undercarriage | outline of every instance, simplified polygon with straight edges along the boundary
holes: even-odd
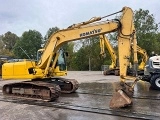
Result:
[[[15,83],[10,83],[3,86],[3,94],[6,96],[16,97],[20,97],[32,99],[39,100],[48,101],[52,101],[56,99],[60,96],[60,93],[70,93],[75,92],[78,88],[78,83],[77,81],[73,79],[55,78],[45,78],[43,79],[35,79],[31,81],[27,81]]]

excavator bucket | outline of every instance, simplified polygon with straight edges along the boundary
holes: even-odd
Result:
[[[133,96],[134,91],[134,87],[139,79],[141,78],[137,77],[132,84],[133,85],[130,85],[124,82],[119,82],[121,83],[117,86],[116,91],[115,95],[114,93],[112,98],[113,99],[111,99],[109,107],[112,109],[117,108],[122,108],[128,106],[132,104],[132,99],[131,99]]]
[[[132,104],[132,101],[130,97],[129,98],[125,92],[122,91],[124,90],[118,90],[113,96],[110,102],[109,108],[110,107],[112,109],[116,108],[120,108],[125,107]]]

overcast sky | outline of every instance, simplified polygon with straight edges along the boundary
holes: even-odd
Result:
[[[34,29],[38,31],[44,36],[49,28],[57,26],[61,29],[66,28],[72,24],[88,20],[93,17],[96,16],[100,16],[102,17],[120,10],[125,6],[132,7],[133,11],[138,10],[141,8],[144,10],[149,10],[150,14],[153,14],[156,20],[156,24],[160,22],[160,0],[0,0],[0,36],[8,31],[10,31],[20,36],[21,36],[24,31],[28,31],[29,29],[34,30]]]

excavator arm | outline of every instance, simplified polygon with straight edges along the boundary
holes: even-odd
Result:
[[[141,54],[142,58],[141,62],[138,67],[139,70],[144,70],[146,64],[148,59],[149,58],[147,53],[145,49],[143,49],[139,46],[137,44],[137,52]]]
[[[128,98],[130,91],[132,91],[134,84],[131,87],[125,86],[125,80],[128,78],[127,73],[127,68],[130,63],[131,53],[133,53],[134,59],[134,67],[136,71],[138,65],[137,54],[137,44],[135,30],[133,22],[133,12],[131,8],[125,7],[119,12],[122,12],[121,18],[118,20],[116,19],[108,21],[99,21],[107,16],[94,18],[88,21],[76,24],[70,26],[66,29],[60,30],[53,34],[51,36],[48,40],[43,49],[42,55],[37,64],[32,64],[26,61],[24,65],[21,63],[17,64],[18,69],[21,70],[16,73],[18,77],[20,76],[25,77],[23,76],[28,76],[27,78],[33,79],[33,82],[27,82],[8,84],[3,86],[3,93],[6,95],[16,95],[31,96],[43,98],[47,100],[53,100],[59,96],[59,87],[55,86],[56,82],[60,86],[61,90],[66,93],[74,92],[78,87],[77,82],[73,80],[66,80],[58,78],[51,78],[55,77],[53,73],[57,65],[58,57],[62,55],[62,59],[64,54],[60,54],[60,49],[64,43],[68,42],[87,38],[95,36],[102,35],[109,33],[116,32],[118,33],[117,37],[118,43],[118,53],[120,73],[120,80],[123,84],[123,88],[119,89],[117,92],[118,99],[113,96],[110,106],[112,108],[119,107],[123,107],[127,105],[132,104],[130,98]],[[12,69],[13,64],[11,65],[7,64],[9,69],[6,68],[4,72],[6,76],[2,76],[2,78],[9,77],[7,76],[14,78],[14,74],[10,74],[13,73]],[[121,101],[117,102],[122,104],[114,104],[117,103],[114,99]],[[29,71],[30,77],[27,73],[27,69]],[[5,64],[3,67],[5,68]]]
[[[105,53],[104,48],[105,45],[111,57],[111,65],[108,65],[110,66],[106,69],[104,69],[103,74],[105,75],[109,75],[113,74],[117,76],[119,75],[119,71],[118,58],[115,52],[115,51],[110,43],[108,39],[105,35],[99,35],[100,43],[101,53],[100,53],[103,57]]]
[[[107,21],[100,23],[85,25],[78,28],[70,28],[62,30],[59,31],[55,33],[49,38],[48,42],[45,47],[45,51],[43,53],[39,63],[38,62],[38,67],[42,69],[45,69],[45,73],[46,75],[49,68],[49,66],[54,55],[64,43],[81,39],[88,38],[94,36],[96,36],[101,34],[105,34],[107,33],[116,31],[119,27],[120,23],[118,21],[114,21],[114,20],[112,21]]]
[[[112,63],[110,68],[116,68],[117,64],[116,66],[117,62],[117,56],[113,48],[108,39],[105,35],[101,35],[99,36],[100,40],[100,43],[101,53],[99,53],[103,55],[105,53],[104,51],[104,47],[105,45],[108,51],[111,56]]]
[[[52,58],[59,48],[65,43],[71,41],[73,41],[99,35],[113,32],[117,31],[118,33],[118,46],[119,50],[120,57],[119,55],[120,69],[121,81],[125,81],[126,74],[127,68],[129,64],[129,60],[131,52],[131,47],[130,47],[133,42],[136,46],[135,38],[135,30],[133,22],[133,12],[130,8],[126,7],[124,7],[122,11],[122,16],[120,20],[116,20],[100,22],[85,24],[75,25],[66,29],[58,31],[51,36],[48,41],[44,48],[45,50],[38,64],[38,68],[42,69],[46,69],[45,70],[44,74],[46,75],[48,72],[48,71]],[[134,51],[135,55],[135,59],[136,59],[136,50]],[[134,61],[136,61],[137,64],[137,60]]]
[[[40,68],[45,68],[45,70],[44,74],[47,74],[51,60],[56,51],[66,42],[73,41],[77,40],[91,37],[103,34],[105,34],[117,31],[118,33],[117,39],[118,41],[118,51],[119,57],[120,75],[121,87],[116,93],[111,100],[110,104],[110,108],[124,107],[131,104],[132,102],[130,98],[133,94],[133,90],[134,86],[135,85],[137,80],[136,77],[133,78],[135,81],[132,86],[129,86],[125,83],[126,79],[130,79],[127,75],[127,69],[130,63],[131,53],[133,53],[134,59],[134,64],[135,76],[137,76],[138,63],[137,54],[137,43],[135,30],[133,20],[133,12],[130,8],[126,7],[124,7],[122,11],[122,15],[120,20],[114,20],[110,21],[100,22],[93,23],[87,22],[80,24],[76,24],[72,26],[67,29],[61,30],[53,34],[49,39],[47,45],[46,43],[44,54],[42,55],[41,62],[38,66]],[[89,23],[90,24],[85,24],[85,23]]]
[[[112,62],[110,66],[109,65],[109,69],[105,70],[104,70],[103,74],[105,75],[112,74],[119,75],[117,71],[119,71],[118,60],[118,58],[115,51],[110,43],[108,39],[105,35],[99,35],[100,41],[101,55],[104,56],[105,52],[104,47],[105,49],[105,45],[111,57]],[[141,47],[137,45],[137,54],[138,52],[141,56],[143,58],[139,61],[141,61],[139,65],[138,66],[138,75],[140,75],[144,73],[144,69],[147,61],[148,60],[148,56],[146,50],[141,48]],[[129,69],[133,70],[132,69],[132,64]],[[131,75],[131,73],[128,71],[130,73],[127,73]],[[133,50],[133,45],[132,48]]]

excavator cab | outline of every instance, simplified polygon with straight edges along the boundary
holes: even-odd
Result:
[[[66,64],[65,54],[61,49],[60,52],[58,53],[60,53],[58,58],[57,65],[58,66],[59,66],[60,71],[63,71],[67,69]]]
[[[51,68],[53,69],[51,70],[53,75],[54,72],[54,76],[66,76],[67,74],[66,58],[68,55],[68,54],[66,51],[65,53],[63,49],[61,49],[53,56],[52,61],[50,65]],[[37,52],[37,61],[39,61],[43,53],[44,49],[39,49]]]
[[[60,51],[59,49],[59,54],[58,59],[55,66],[54,72],[55,76],[66,76],[67,75],[67,71],[66,60],[66,56],[67,56],[65,52],[61,49]],[[54,60],[54,59],[53,58],[53,60]]]
[[[36,61],[39,61],[43,53],[44,49],[39,49],[37,52],[37,57]]]

